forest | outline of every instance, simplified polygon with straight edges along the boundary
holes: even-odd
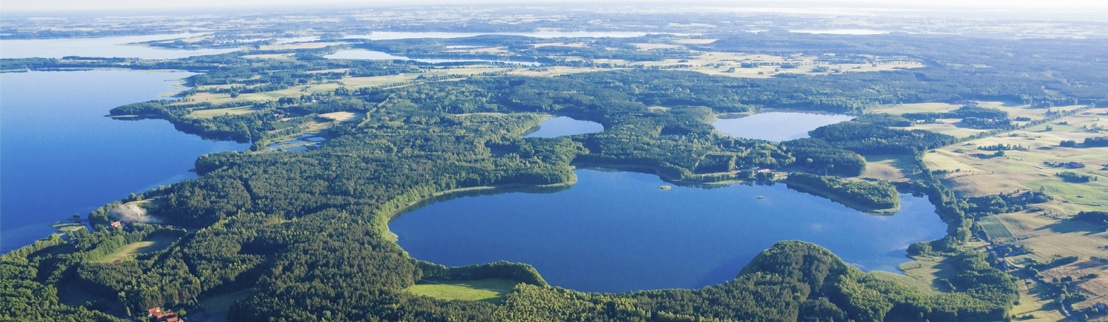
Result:
[[[442,67],[410,61],[364,61],[321,58],[339,48],[363,48],[416,57],[507,59],[581,68],[591,59],[622,59],[633,62],[689,58],[689,51],[641,51],[632,42],[658,40],[668,36],[597,40],[601,46],[582,49],[564,46],[534,47],[542,40],[525,37],[473,37],[450,40],[351,40],[319,49],[277,50],[247,49],[236,53],[165,60],[72,57],[0,60],[2,70],[55,70],[89,68],[173,69],[197,72],[185,81],[190,88],[176,98],[128,104],[110,110],[110,116],[166,119],[181,131],[208,138],[252,143],[250,150],[207,154],[194,161],[197,177],[120,200],[88,214],[94,230],[54,236],[0,256],[1,320],[115,321],[141,317],[150,306],[184,307],[203,313],[202,299],[242,290],[246,295],[233,303],[227,315],[235,321],[397,321],[401,320],[638,321],[983,321],[1008,319],[1019,294],[1012,276],[992,266],[990,258],[967,247],[976,218],[1048,200],[1049,196],[1032,192],[963,199],[926,170],[897,185],[852,179],[866,171],[866,156],[891,155],[919,161],[926,151],[958,142],[953,136],[899,128],[916,121],[958,115],[969,128],[1005,128],[1004,112],[970,106],[948,113],[877,116],[866,113],[879,106],[909,103],[996,100],[1046,107],[1074,103],[1108,104],[1107,75],[1084,72],[1093,62],[1055,46],[1056,40],[969,40],[902,34],[877,35],[864,42],[845,36],[769,32],[726,35],[688,49],[765,53],[866,53],[914,57],[928,65],[922,69],[756,78],[729,77],[684,70],[625,66],[552,76],[529,76],[500,73],[427,77],[391,86],[334,89],[259,102],[247,101],[219,104],[183,100],[199,92],[236,96],[339,81],[345,77],[415,74]],[[461,188],[562,185],[574,182],[574,168],[594,166],[651,172],[674,184],[731,183],[758,178],[752,168],[790,173],[785,182],[878,210],[899,207],[898,187],[927,196],[948,228],[946,238],[912,244],[908,252],[948,257],[952,273],[938,281],[950,292],[931,292],[852,267],[819,245],[785,240],[759,254],[729,282],[697,289],[646,290],[616,294],[588,293],[551,286],[527,263],[500,262],[452,268],[410,258],[388,231],[388,222],[406,208]],[[719,115],[774,108],[853,114],[856,120],[816,128],[807,138],[783,142],[731,137],[714,130],[711,124]],[[405,289],[426,279],[462,280],[496,278],[518,282],[501,303],[443,300],[409,294]],[[333,122],[318,134],[327,140],[314,149],[292,152],[266,150],[269,144],[332,111],[359,114],[357,122]],[[550,116],[568,116],[603,124],[603,132],[555,138],[523,138],[524,134]],[[139,202],[163,224],[110,228],[111,209],[123,202]],[[167,235],[176,240],[164,249],[117,262],[102,260],[125,245]],[[474,55],[444,52],[448,46],[503,45],[509,53]],[[192,112],[245,107],[250,113],[197,118]],[[58,295],[74,289],[86,290],[93,300],[68,304]],[[1035,55],[1050,57],[1035,66],[1057,70],[1042,74],[1025,65]],[[1099,53],[1095,43],[1076,40],[1064,46]],[[255,60],[242,57],[253,54],[290,54],[289,59]],[[966,69],[986,59],[995,69]],[[1081,219],[1101,223],[1103,214],[1086,214]],[[1104,140],[1090,137],[1083,144],[1094,147]],[[567,54],[586,60],[564,60]]]
[[[835,200],[862,211],[871,211],[892,212],[899,209],[899,197],[898,192],[892,184],[882,181],[875,182],[858,180],[843,180],[836,177],[815,175],[804,173],[792,173],[785,181],[789,188],[822,196]]]

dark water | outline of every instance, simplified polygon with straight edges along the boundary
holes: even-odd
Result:
[[[589,121],[578,120],[568,117],[551,117],[543,121],[538,128],[524,136],[526,138],[534,137],[541,138],[553,138],[563,136],[603,132],[604,128],[600,123]]]
[[[533,264],[550,284],[578,290],[608,292],[668,288],[696,288],[729,281],[758,253],[780,240],[802,240],[817,243],[864,270],[896,271],[896,265],[907,261],[905,250],[911,242],[937,239],[944,235],[946,227],[925,198],[902,195],[902,210],[893,216],[874,216],[853,210],[829,200],[787,189],[784,185],[764,186],[737,185],[712,189],[674,187],[670,190],[659,189],[664,183],[657,176],[637,173],[577,170],[578,182],[567,190],[543,194],[514,192],[441,201],[408,213],[392,221],[390,229],[399,236],[399,244],[414,257],[446,265],[464,265],[508,260]]]
[[[712,125],[719,131],[732,136],[780,142],[808,137],[808,132],[822,126],[828,125],[851,120],[853,116],[838,114],[824,114],[789,112],[765,112],[737,118],[725,118],[715,121]]]
[[[69,219],[75,212],[84,215],[102,205],[125,197],[130,194],[195,177],[190,171],[195,158],[209,152],[246,149],[248,145],[208,141],[176,131],[168,122],[160,120],[122,121],[104,117],[110,109],[120,105],[160,98],[160,94],[180,91],[177,80],[191,74],[179,72],[82,71],[78,72],[40,72],[0,74],[0,252],[6,252],[47,236],[55,230],[48,225],[56,221]]]

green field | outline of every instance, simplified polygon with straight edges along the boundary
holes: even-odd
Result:
[[[913,285],[918,289],[928,291],[936,291],[947,292],[951,291],[948,284],[936,283],[940,278],[944,279],[953,277],[956,271],[953,265],[948,262],[948,258],[933,256],[917,256],[914,261],[901,264],[898,268],[904,272],[903,275],[888,273],[881,273],[876,275],[882,278],[891,280],[895,280]]]
[[[170,246],[180,238],[173,236],[163,234],[159,234],[150,237],[146,240],[126,245],[101,259],[100,262],[114,262],[120,260],[124,260],[138,255],[162,250]]]
[[[985,216],[977,220],[977,224],[981,227],[990,238],[1011,238],[1014,236],[1001,221],[995,216]]]
[[[481,301],[496,304],[502,303],[507,293],[511,291],[518,282],[502,279],[483,279],[479,280],[453,281],[442,281],[432,284],[418,284],[406,289],[412,293],[418,295],[447,300]]]

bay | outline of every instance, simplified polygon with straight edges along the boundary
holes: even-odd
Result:
[[[196,157],[211,152],[247,149],[247,144],[208,141],[178,131],[168,122],[161,120],[122,121],[104,117],[110,109],[120,105],[162,98],[162,94],[180,91],[180,79],[192,74],[184,72],[147,72],[111,70],[72,72],[0,73],[0,251],[5,253],[47,236],[55,230],[48,224],[71,219],[75,212],[83,216],[100,206],[135,193],[196,177],[190,170]]]

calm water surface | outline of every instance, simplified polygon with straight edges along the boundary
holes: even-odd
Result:
[[[758,139],[780,142],[808,137],[808,132],[822,126],[843,122],[853,119],[853,116],[838,114],[823,114],[792,112],[765,112],[737,118],[722,118],[712,123],[716,130],[735,137]]]
[[[543,138],[553,138],[557,137],[582,134],[597,133],[604,130],[603,125],[599,123],[590,121],[577,120],[569,117],[560,116],[544,120],[536,130],[524,136],[526,138],[534,137]]]
[[[171,59],[195,56],[228,53],[235,49],[212,49],[190,50],[163,49],[129,44],[139,42],[190,37],[190,34],[170,34],[168,35],[131,36],[89,38],[11,40],[0,40],[0,58],[28,58],[32,57],[49,58],[60,58],[66,56],[105,57],[118,57],[152,59]]]
[[[190,171],[196,157],[209,152],[246,149],[249,145],[226,142],[212,142],[176,131],[168,122],[160,120],[122,121],[104,117],[110,109],[120,105],[160,98],[163,93],[180,91],[178,80],[191,74],[182,72],[82,71],[74,72],[0,73],[0,205],[0,252],[5,252],[28,244],[53,232],[49,224],[70,218],[75,212],[84,215],[102,205],[125,197],[130,194],[195,177]]]
[[[787,189],[784,185],[764,186],[737,185],[712,189],[677,187],[663,191],[658,176],[637,173],[577,170],[578,182],[569,189],[545,194],[514,192],[441,201],[405,214],[390,223],[390,229],[399,236],[399,244],[414,257],[447,265],[464,265],[508,260],[533,264],[550,284],[578,290],[609,292],[667,288],[696,288],[729,281],[758,253],[780,240],[802,240],[816,243],[840,255],[845,261],[866,270],[896,271],[896,266],[907,261],[905,249],[912,242],[939,239],[947,229],[926,199],[902,194],[902,210],[892,216],[874,216],[853,210],[829,200]]]

